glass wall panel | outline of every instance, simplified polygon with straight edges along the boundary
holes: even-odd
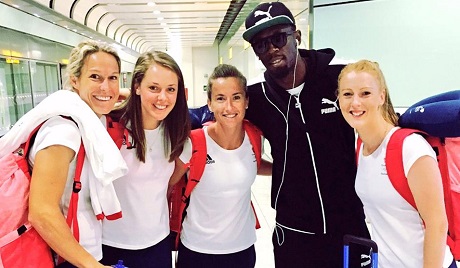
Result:
[[[12,88],[12,81],[11,68],[10,64],[6,64],[6,59],[0,57],[0,136],[4,135],[8,129],[9,129],[16,120],[16,114],[15,109],[14,96],[11,90],[7,90]]]
[[[33,105],[35,106],[41,102],[44,98],[59,89],[58,74],[58,64],[53,64],[45,63],[30,61],[32,81],[33,95]]]
[[[58,66],[57,64],[45,64],[46,81],[47,89],[47,94],[49,95],[56,91],[60,89],[59,77]]]
[[[32,61],[30,63],[30,67],[32,79],[33,93],[33,105],[36,106],[42,100],[47,96],[46,75],[45,67],[43,64]]]
[[[31,81],[28,63],[28,61],[20,60],[19,63],[12,64],[13,75],[14,87],[13,92],[15,97],[17,108],[17,118],[19,118],[27,112],[33,107],[32,96]]]

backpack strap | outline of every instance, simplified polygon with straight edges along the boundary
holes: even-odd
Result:
[[[411,134],[416,133],[425,135],[425,133],[421,131],[413,129],[405,128],[400,128],[395,131],[390,138],[388,143],[385,157],[385,161],[387,173],[391,183],[398,193],[412,206],[417,209],[414,198],[409,187],[407,179],[404,172],[403,161],[403,154],[402,150],[403,144],[404,139]],[[358,163],[362,142],[361,138],[358,136],[356,144],[356,163]]]
[[[106,115],[106,127],[107,131],[114,142],[118,148],[119,150],[124,142],[126,144],[128,148],[132,147],[132,145],[130,141],[129,140],[129,133],[125,126],[122,122],[114,121],[112,117],[108,115]]]
[[[392,184],[398,193],[412,206],[417,209],[414,198],[412,194],[406,177],[404,172],[403,163],[403,154],[402,150],[403,146],[403,142],[406,137],[414,133],[424,134],[425,133],[418,130],[406,128],[400,128],[395,131],[390,138],[387,147],[385,159],[385,162],[388,176]]]
[[[84,162],[85,156],[85,151],[84,146],[82,141],[77,155],[76,169],[71,197],[70,199],[68,211],[66,219],[67,224],[72,230],[72,232],[77,242],[79,241],[79,227],[77,214],[78,208],[79,193],[82,187],[80,180]],[[60,255],[56,264],[60,264],[66,261],[61,256]]]
[[[244,119],[243,123],[243,127],[245,131],[248,135],[254,153],[256,158],[257,164],[257,171],[259,168],[261,163],[262,147],[262,136],[263,134],[261,130],[259,129],[249,121]],[[253,210],[255,216],[256,224],[255,228],[257,229],[261,228],[261,227],[253,204],[251,200],[251,206]]]
[[[361,148],[362,143],[362,139],[358,136],[357,139],[356,144],[355,161],[357,166],[358,164],[359,156]]]
[[[205,135],[203,129],[199,128],[191,131],[190,136],[192,144],[192,156],[188,165],[190,169],[187,180],[183,178],[180,180],[186,180],[185,188],[183,191],[179,208],[178,215],[179,219],[178,223],[180,225],[177,231],[175,242],[175,249],[177,249],[179,244],[181,229],[182,231],[182,223],[185,217],[186,213],[186,209],[188,206],[191,193],[195,187],[200,181],[205,167],[207,155],[207,151]]]
[[[262,149],[262,131],[250,122],[248,120],[244,120],[243,123],[243,127],[245,131],[248,135],[253,151],[254,151],[257,162],[257,169],[259,169],[261,161]]]
[[[186,209],[188,205],[191,193],[196,186],[200,181],[206,165],[207,153],[206,139],[203,128],[192,130],[190,136],[192,144],[192,156],[189,165],[190,169],[185,189],[183,193],[179,211],[180,222],[181,224],[186,214]],[[245,119],[243,122],[243,127],[246,132],[247,133],[257,160],[257,168],[259,168],[261,160],[261,142],[262,132],[254,125]],[[256,219],[256,229],[260,228],[260,224],[254,207],[251,201],[251,206],[254,212]],[[180,237],[181,227],[176,236],[175,246],[177,249]],[[203,124],[208,126],[214,123],[212,122],[207,122]]]
[[[83,143],[82,142],[77,155],[77,159],[75,175],[74,179],[72,192],[67,216],[66,221],[69,226],[73,229],[73,233],[76,240],[79,241],[79,228],[77,218],[78,201],[79,197],[78,194],[80,191],[82,186],[80,180],[85,156],[85,152]]]
[[[189,163],[190,167],[190,171],[189,173],[187,185],[185,191],[183,195],[183,202],[188,202],[188,200],[192,191],[195,187],[200,181],[205,168],[207,155],[207,151],[206,140],[204,130],[200,128],[198,129],[192,130],[190,136],[192,144],[192,156]]]
[[[81,189],[81,175],[83,167],[85,156],[85,149],[82,140],[77,156],[75,173],[71,197],[69,203],[68,214],[67,212],[66,222],[71,229],[76,240],[79,241],[79,228],[77,215],[78,205],[78,201],[79,197],[78,194]],[[40,128],[46,121],[44,121],[33,130],[30,135],[24,146],[24,156],[27,157],[28,152],[31,145],[35,136]],[[78,125],[71,117],[67,116],[60,116],[73,122],[78,126]],[[65,261],[60,255],[57,262],[59,264]]]

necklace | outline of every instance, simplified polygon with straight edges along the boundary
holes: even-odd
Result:
[[[146,144],[147,150],[148,152],[152,152],[157,143],[157,142],[159,139],[159,128],[157,128],[153,130],[144,130],[145,134]]]

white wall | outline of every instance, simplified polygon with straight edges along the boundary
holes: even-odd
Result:
[[[192,49],[192,68],[193,86],[191,91],[189,90],[189,98],[193,99],[192,103],[189,99],[189,106],[190,108],[204,106],[207,102],[207,97],[206,93],[203,89],[203,86],[207,84],[208,77],[212,72],[215,67],[219,64],[217,54],[218,56],[217,47],[196,47]]]
[[[425,97],[454,89],[460,89],[460,82],[458,78],[460,73],[460,0],[389,0],[368,1],[320,7],[324,4],[346,1],[314,0],[314,7],[313,48],[320,48],[329,47],[334,48],[338,57],[348,60],[357,60],[365,58],[379,62],[387,81],[394,105],[400,107],[406,107]]]

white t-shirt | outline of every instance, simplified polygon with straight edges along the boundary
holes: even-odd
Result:
[[[359,163],[355,185],[355,189],[363,204],[366,217],[371,223],[372,228],[371,237],[377,244],[379,248],[379,267],[386,268],[404,267],[411,268],[416,268],[423,267],[423,254],[424,232],[423,222],[417,210],[412,207],[395,189],[388,178],[384,157],[385,157],[387,145],[390,137],[397,128],[393,128],[387,135],[381,145],[370,156],[363,156],[361,147],[358,163]],[[406,177],[410,169],[417,159],[425,155],[430,156],[436,159],[435,153],[425,139],[419,135],[415,134],[409,136],[404,140],[403,147],[403,164]],[[449,254],[447,250],[445,254]]]
[[[255,216],[250,204],[251,198],[251,186],[255,179],[257,172],[257,162],[249,139],[246,133],[242,144],[239,148],[232,150],[223,149],[208,135],[206,126],[204,129],[207,147],[207,161],[203,175],[200,181],[191,193],[190,202],[183,224],[183,229],[181,233],[181,242],[188,248],[197,252],[211,254],[225,254],[238,252],[247,249],[256,242],[255,223]],[[184,149],[192,150],[188,146]]]
[[[165,155],[163,143],[164,129],[162,124],[154,130],[145,130],[145,133],[147,145],[145,163],[140,162],[137,158],[135,149],[127,149],[125,144],[121,148],[121,153],[129,168],[128,174],[114,181],[114,186],[121,205],[123,214],[122,218],[114,221],[105,220],[103,223],[103,244],[119,248],[136,250],[139,249],[144,249],[154,245],[163,240],[170,233],[169,224],[169,214],[168,205],[166,197],[168,184],[170,178],[174,170],[174,161],[170,163]]]
[[[44,123],[38,132],[33,145],[30,150],[29,160],[33,167],[35,157],[37,152],[52,145],[60,145],[65,146],[71,149],[75,152],[75,157],[70,164],[66,185],[61,200],[60,205],[63,215],[67,216],[67,213],[73,186],[73,180],[75,172],[76,162],[76,158],[81,142],[81,134],[76,124],[70,120],[57,116],[51,118]],[[102,259],[101,239],[102,237],[102,226],[100,221],[96,217],[91,205],[88,184],[88,179],[85,175],[81,177],[82,188],[79,193],[77,217],[79,226],[79,242],[94,258],[98,260]]]

